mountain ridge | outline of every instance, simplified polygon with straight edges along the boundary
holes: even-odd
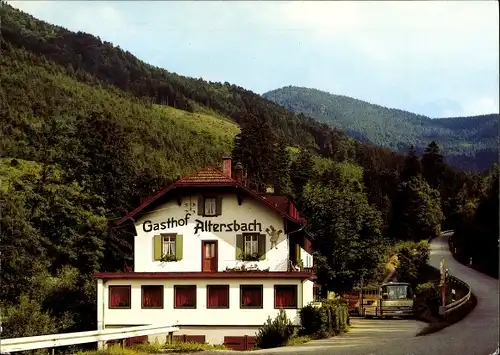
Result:
[[[475,116],[432,118],[400,109],[386,107],[344,95],[336,95],[318,89],[293,86],[286,86],[263,94],[263,97],[284,107],[296,113],[303,114],[316,119],[320,122],[344,131],[349,135],[361,141],[368,142],[400,152],[406,152],[413,145],[420,154],[429,141],[435,140],[439,143],[449,162],[465,170],[484,170],[497,160],[498,148],[497,140],[498,126],[498,114],[487,114]]]

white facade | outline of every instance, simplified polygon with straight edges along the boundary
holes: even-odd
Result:
[[[299,325],[299,309],[313,301],[313,284],[304,273],[291,272],[291,256],[296,260],[301,259],[303,268],[313,267],[311,255],[285,235],[285,219],[276,211],[254,197],[240,197],[235,193],[217,193],[217,216],[204,216],[200,206],[204,198],[213,198],[214,194],[189,195],[167,199],[152,210],[138,216],[135,221],[136,235],[134,242],[134,272],[124,277],[98,277],[97,293],[98,311],[98,329],[136,325],[157,324],[179,325],[181,334],[204,336],[206,341],[213,344],[222,344],[226,336],[254,336],[270,315],[273,319],[279,312],[276,302],[276,287],[287,285],[296,285],[296,296],[295,305],[285,310],[295,325]],[[209,295],[207,289],[208,285],[222,285],[229,288],[229,304],[224,309],[207,307]],[[175,307],[175,288],[182,285],[196,286],[196,307],[188,309]],[[246,308],[242,306],[241,285],[258,285],[262,287],[262,304],[256,308]],[[162,306],[155,308],[144,308],[144,301],[143,286],[149,285],[162,290]],[[111,286],[125,286],[130,289],[127,306],[122,308],[112,307],[110,291]],[[241,271],[227,271],[244,265],[262,271],[241,277]],[[258,251],[252,261],[242,260],[249,249],[252,253]],[[256,234],[258,241],[251,242]],[[163,340],[162,335],[153,337]],[[192,273],[186,277],[182,273]]]
[[[223,344],[225,336],[255,336],[259,327],[265,323],[268,317],[274,318],[279,312],[274,303],[274,285],[297,285],[298,307],[294,309],[286,309],[287,316],[297,327],[300,323],[299,314],[300,308],[313,302],[313,284],[311,280],[265,279],[257,279],[213,279],[143,280],[108,280],[102,288],[98,286],[98,298],[101,302],[98,310],[105,328],[152,324],[165,324],[178,325],[180,329],[179,334],[196,335],[205,335],[206,341],[212,344]],[[240,285],[252,285],[263,285],[263,307],[259,309],[240,309]],[[196,292],[197,304],[195,309],[174,309],[174,285],[197,285]],[[229,285],[229,309],[207,309],[207,285],[223,285]],[[163,309],[143,309],[141,303],[142,297],[140,288],[144,285],[160,285],[164,286],[163,303]],[[131,304],[129,309],[109,309],[109,287],[114,285],[131,286]],[[152,336],[150,340],[157,339],[164,342],[166,334],[164,335]]]
[[[212,240],[217,241],[218,255],[218,271],[224,271],[227,267],[232,268],[241,264],[252,265],[257,265],[259,269],[265,269],[269,267],[271,271],[288,271],[289,246],[287,237],[284,233],[284,224],[283,219],[279,214],[252,198],[244,198],[240,206],[236,194],[225,194],[220,196],[222,200],[222,215],[214,217],[205,217],[197,215],[199,195],[182,197],[180,207],[177,200],[169,201],[137,219],[136,226],[136,235],[134,243],[134,272],[202,272],[201,261],[201,240]],[[238,225],[256,223],[258,232],[266,237],[266,252],[264,260],[254,261],[248,261],[236,260],[236,235],[246,231],[234,231],[234,226],[230,231],[225,226],[223,232],[206,231],[196,230],[198,224],[195,220],[217,224],[234,225],[235,220]],[[156,261],[154,257],[154,235],[170,233],[182,235],[183,245],[183,251],[182,260],[169,262]],[[282,231],[277,241],[276,246],[271,249],[271,237],[265,230],[271,227]],[[312,256],[301,248],[301,255],[304,267],[312,267]],[[168,220],[182,221],[185,225],[168,228]],[[163,221],[165,228],[161,230]],[[158,230],[154,230],[155,225]]]
[[[285,309],[288,317],[297,325],[299,324],[298,313],[299,308],[312,302],[312,282],[308,280],[303,282],[297,280],[261,279],[211,279],[145,280],[111,280],[106,283],[101,296],[103,315],[106,326],[141,325],[158,323],[175,324],[190,326],[194,325],[213,326],[219,325],[224,326],[260,326],[266,321],[268,316],[275,317],[280,310],[274,308],[274,285],[297,285],[298,291],[298,309]],[[240,284],[247,285],[263,285],[263,309],[240,309]],[[195,309],[174,309],[174,285],[197,285],[197,304]],[[164,309],[141,309],[141,289],[142,285],[164,285],[163,303]],[[108,289],[109,285],[131,285],[131,309],[109,309],[109,298]],[[207,285],[221,285],[224,284],[229,285],[229,309],[207,309]]]

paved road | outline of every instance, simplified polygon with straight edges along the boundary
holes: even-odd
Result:
[[[487,355],[492,355],[498,347],[499,336],[498,303],[499,294],[498,280],[485,275],[463,265],[454,260],[449,251],[447,239],[449,235],[444,235],[431,242],[431,254],[429,263],[438,269],[442,257],[444,256],[446,265],[452,275],[457,277],[471,286],[473,291],[477,298],[477,305],[473,311],[462,320],[436,333],[425,336],[415,337],[416,333],[423,327],[423,323],[410,320],[375,320],[353,319],[351,331],[344,335],[323,340],[314,341],[299,346],[247,352],[253,354],[287,354],[342,355]]]

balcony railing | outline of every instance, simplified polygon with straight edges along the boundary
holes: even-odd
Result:
[[[296,264],[291,261],[289,261],[288,270],[288,272],[307,272],[315,274],[316,270],[313,265],[313,267],[302,267]]]

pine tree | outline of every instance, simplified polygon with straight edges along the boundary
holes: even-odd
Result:
[[[421,160],[423,175],[430,187],[436,189],[440,191],[441,184],[444,172],[444,165],[443,156],[441,155],[440,148],[437,142],[433,141],[427,146]]]
[[[411,146],[405,158],[403,168],[401,172],[401,181],[409,181],[412,177],[416,177],[422,174],[422,165],[416,153],[414,146]]]
[[[276,166],[276,145],[277,137],[272,131],[268,122],[262,118],[254,116],[249,116],[242,128],[240,133],[235,138],[232,156],[235,161],[240,161],[247,171],[247,178],[259,184],[267,184],[269,185],[273,183],[273,173],[272,169]]]
[[[276,148],[275,153],[275,159],[272,173],[273,175],[273,181],[274,193],[279,195],[292,196],[292,185],[290,175],[290,158],[289,154],[287,150],[287,146],[285,141],[280,138],[276,144],[275,143]]]
[[[441,208],[440,196],[438,191],[431,188],[427,182],[420,177],[414,177],[408,182],[401,183],[398,195],[393,205],[391,221],[391,235],[394,239],[419,241],[423,239],[428,239],[439,234],[441,224],[444,218]]]
[[[301,149],[298,155],[291,165],[291,181],[293,185],[293,192],[296,199],[301,200],[302,192],[305,186],[311,179],[314,175],[314,161],[311,153],[306,149]]]

